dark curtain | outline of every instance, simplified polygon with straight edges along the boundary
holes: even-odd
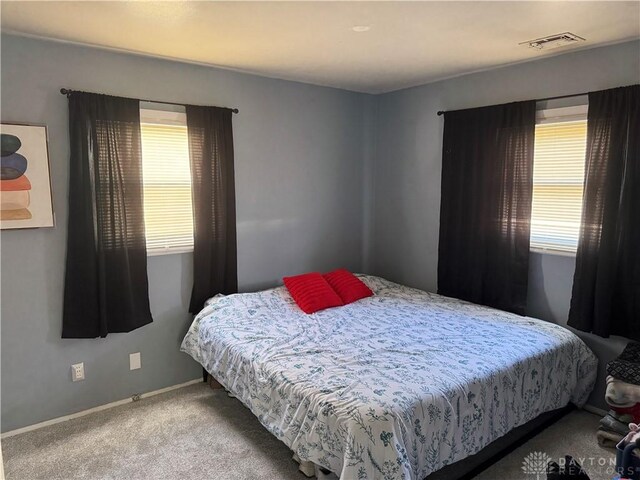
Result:
[[[586,166],[582,220],[568,325],[602,336],[617,335],[640,340],[640,85],[589,93]]]
[[[135,100],[80,92],[74,92],[69,98],[70,165],[68,231],[62,338],[82,338],[105,337],[108,333],[127,332],[152,322],[148,297],[147,260],[144,227],[139,102]]]
[[[196,315],[203,307],[205,300],[218,293],[228,294],[237,292],[236,223],[235,200],[233,137],[232,128],[232,111],[226,108],[195,106],[186,106],[190,159],[191,166],[194,219],[194,282],[189,310]]]
[[[535,125],[535,100],[445,113],[443,151],[438,274],[438,293],[524,315],[526,305],[533,175],[533,156]]]

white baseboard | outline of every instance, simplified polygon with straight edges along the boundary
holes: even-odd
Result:
[[[607,411],[597,407],[587,404],[582,408],[587,412],[595,414],[602,417],[606,416],[608,412]]]
[[[84,416],[93,413],[112,408],[118,406],[133,402],[133,397],[128,398],[116,401],[64,416],[48,420],[21,428],[6,432],[1,434],[0,438],[6,438],[42,428],[48,426]],[[201,378],[175,385],[148,392],[139,394],[139,399],[146,398],[198,383],[203,383]]]

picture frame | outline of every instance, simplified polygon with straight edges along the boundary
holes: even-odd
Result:
[[[48,145],[48,133],[46,125],[0,122],[0,230],[35,228],[51,228],[55,225]]]

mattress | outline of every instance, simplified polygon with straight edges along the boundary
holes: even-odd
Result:
[[[304,460],[313,462],[338,474],[343,479],[424,479],[428,474],[473,454],[516,427],[571,402],[582,407],[595,383],[597,358],[577,336],[559,325],[413,289],[374,276],[359,276],[376,295],[345,306],[306,315],[296,305],[284,287],[214,298],[195,318],[181,347],[252,411],[262,424]]]

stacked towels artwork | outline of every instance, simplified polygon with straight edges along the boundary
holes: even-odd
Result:
[[[17,152],[20,148],[22,144],[20,140],[17,136],[2,133],[0,136],[1,144],[0,171],[1,178],[0,187],[2,193],[0,211],[0,218],[3,220],[19,220],[30,219],[33,217],[28,209],[30,202],[29,192],[31,189],[31,185],[28,178],[25,174],[27,167],[27,159]]]
[[[605,399],[610,408],[609,412],[600,422],[600,426],[596,435],[599,444],[604,447],[615,448],[623,439],[631,437],[638,433],[640,421],[640,343],[630,342],[619,357],[607,365],[607,386]]]
[[[52,227],[54,223],[51,194],[46,127],[33,125],[2,124],[0,136],[0,225],[2,229],[46,227]]]

